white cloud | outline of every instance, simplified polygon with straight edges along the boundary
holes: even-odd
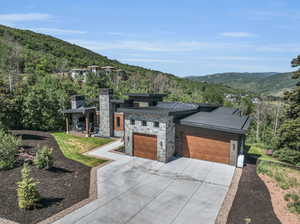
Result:
[[[51,28],[25,28],[36,32],[37,32],[49,34],[63,35],[66,34],[85,34],[88,32],[86,31],[77,30],[67,29]]]
[[[220,36],[229,37],[239,38],[250,37],[256,36],[257,35],[247,32],[224,32],[219,34]]]
[[[100,41],[78,40],[68,40],[68,41],[86,48],[97,51],[102,50],[114,50],[112,49],[125,50],[145,51],[152,52],[180,52],[200,50],[223,49],[231,49],[235,47],[247,47],[247,44],[227,43],[210,42],[192,41],[180,41],[176,42],[156,41],[137,41],[139,40],[125,41],[122,40],[118,41]]]
[[[282,44],[262,44],[247,42],[232,42],[218,41],[214,42],[188,41],[150,41],[128,40],[110,41],[112,40],[104,41],[94,41],[78,39],[67,40],[67,41],[89,49],[95,51],[112,50],[116,50],[133,51],[133,53],[138,54],[143,52],[154,53],[165,52],[163,53],[184,52],[206,52],[215,53],[226,52],[234,54],[242,51],[245,52],[254,52],[252,53],[260,52],[271,53],[275,52],[284,53],[300,53],[300,43]],[[220,57],[220,60],[237,60],[250,61],[256,60],[255,58],[242,56],[232,57]],[[139,58],[139,56],[130,55],[132,56],[129,58]],[[216,60],[215,56],[213,60]]]
[[[8,23],[15,22],[32,21],[36,21],[47,20],[51,18],[52,18],[49,14],[41,13],[23,13],[25,14],[20,13],[16,13],[14,14],[0,14],[0,23]]]
[[[179,63],[183,61],[169,59],[165,59],[149,58],[128,58],[124,59],[117,59],[124,62],[141,62],[152,63],[150,62],[157,63]]]

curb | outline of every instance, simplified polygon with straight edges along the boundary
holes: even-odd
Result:
[[[234,172],[234,176],[233,177],[230,185],[226,195],[223,202],[220,210],[215,221],[215,224],[226,224],[227,222],[228,216],[230,211],[236,194],[241,176],[242,174],[242,168],[236,168]]]

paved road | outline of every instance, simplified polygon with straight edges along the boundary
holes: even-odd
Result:
[[[141,158],[127,156],[110,152],[112,146],[105,146],[107,147],[90,152],[89,155],[100,156],[116,160],[98,170],[98,199],[92,202],[57,221],[55,224],[147,224],[203,224],[213,224],[215,220],[231,181],[234,171],[234,167],[222,164],[204,161],[185,158],[180,158],[166,164]],[[115,146],[122,144],[115,142]]]

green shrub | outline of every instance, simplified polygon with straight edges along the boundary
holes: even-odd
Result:
[[[38,182],[37,182],[32,178],[30,176],[30,170],[27,164],[25,163],[23,168],[21,172],[22,174],[22,180],[18,182],[17,181],[18,189],[17,187],[18,203],[19,207],[23,209],[31,209],[35,208],[39,206],[40,196],[38,191],[37,190],[37,186]]]
[[[5,132],[6,131],[0,130],[0,169],[9,169],[14,167],[16,160],[16,156],[18,152],[18,149],[21,144],[21,140],[12,135]]]
[[[53,159],[52,152],[53,152],[52,148],[49,148],[45,146],[41,148],[36,152],[36,155],[34,159],[34,164],[37,168],[42,169],[44,168],[49,169],[53,166]]]
[[[267,162],[263,161],[260,161],[258,165],[257,166],[257,173],[261,173],[266,175],[270,177],[273,177],[273,173],[271,169],[270,170],[270,166]]]
[[[279,149],[281,150],[277,150],[273,153],[273,157],[277,158],[281,161],[293,164],[294,165],[300,163],[300,152],[295,150],[287,149]]]

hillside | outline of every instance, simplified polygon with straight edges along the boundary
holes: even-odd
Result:
[[[291,73],[283,73],[269,72],[267,73],[221,73],[209,75],[201,76],[193,76],[187,77],[187,79],[196,81],[227,85],[233,88],[237,88],[255,92],[260,94],[273,95],[277,96],[283,94],[281,93],[295,86],[296,80],[291,79]]]
[[[128,92],[161,92],[170,94],[167,100],[177,100],[195,102],[200,102],[221,103],[224,94],[229,93],[236,93],[241,91],[219,84],[211,84],[196,82],[182,78],[177,77],[174,75],[121,63],[116,60],[111,60],[108,58],[92,51],[56,38],[48,35],[41,34],[26,30],[16,29],[0,25],[0,76],[4,82],[8,82],[8,74],[15,74],[14,79],[19,79],[23,76],[32,74],[40,76],[47,74],[57,74],[66,73],[72,68],[85,67],[89,65],[95,65],[104,66],[109,65],[124,70],[128,74],[129,80],[120,82],[111,77],[95,80],[83,85],[88,85],[89,90],[86,90],[85,86],[81,86],[77,93],[90,94],[90,98],[97,94],[96,90],[91,91],[93,88],[108,87],[114,88],[117,95],[121,96]],[[85,88],[85,91],[81,90]]]

